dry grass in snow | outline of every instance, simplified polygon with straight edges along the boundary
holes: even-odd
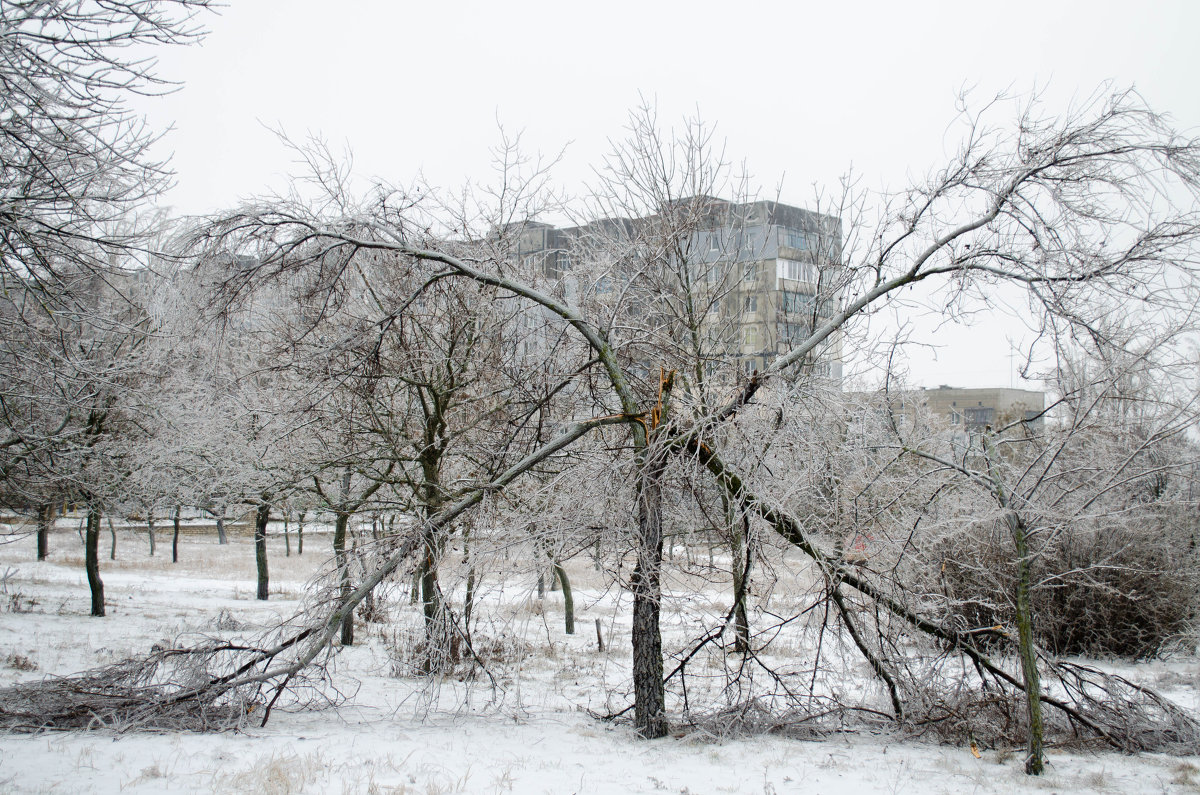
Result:
[[[418,626],[403,581],[392,586],[387,600],[388,622],[362,626],[359,645],[339,652],[332,667],[338,706],[274,713],[268,725],[225,734],[74,732],[4,736],[0,741],[0,790],[8,792],[224,792],[561,793],[750,793],[1175,792],[1200,792],[1200,758],[1051,751],[1047,775],[1037,780],[1023,776],[1018,748],[986,748],[977,759],[969,748],[905,740],[888,731],[836,734],[814,742],[769,735],[720,737],[708,731],[688,730],[661,741],[640,742],[626,724],[602,722],[592,715],[624,708],[628,669],[627,605],[583,555],[567,565],[577,589],[578,634],[562,633],[560,593],[537,600],[529,575],[498,569],[484,588],[477,633],[495,664],[496,679],[447,677],[434,686],[407,671],[403,659]],[[120,660],[182,635],[251,632],[291,614],[329,546],[329,536],[308,529],[304,556],[285,557],[282,537],[271,528],[271,601],[254,600],[253,549],[248,536],[234,532],[229,546],[217,546],[215,535],[198,529],[183,534],[178,565],[170,562],[169,531],[161,533],[157,557],[149,558],[144,531],[118,530],[118,561],[101,560],[109,607],[107,618],[90,619],[80,543],[73,531],[62,525],[52,538],[51,561],[36,563],[32,537],[0,546],[0,684],[70,673]],[[1194,657],[1130,667],[1123,674],[1164,688],[1185,706],[1195,709],[1200,667]],[[696,633],[694,614],[724,610],[726,593],[715,583],[701,589],[694,603],[672,598],[664,610],[664,630],[675,647]],[[805,654],[803,646],[783,643],[772,652],[780,663]],[[596,645],[594,622],[599,618],[609,649],[601,654]],[[697,585],[675,578],[681,593]]]

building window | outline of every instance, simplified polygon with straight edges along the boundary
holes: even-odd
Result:
[[[813,284],[817,281],[817,271],[813,264],[792,259],[778,258],[777,263],[777,276],[781,278]]]
[[[747,282],[753,282],[757,280],[757,263],[750,263],[745,266],[744,273],[744,280]]]
[[[709,233],[708,237],[709,245],[709,250],[715,252],[720,250],[721,246],[721,234],[717,230]]]
[[[759,344],[758,329],[756,326],[748,326],[743,329],[743,341],[744,345],[753,348],[757,348]]]
[[[814,301],[814,297],[805,293],[801,293],[792,291],[784,291],[782,294],[782,311],[788,315],[809,315],[811,314]]]
[[[754,295],[747,295],[745,298],[745,312],[750,313],[757,313],[757,300],[758,296]]]
[[[565,251],[559,251],[557,254],[557,269],[561,272],[569,271],[571,267],[571,257],[569,252]]]
[[[811,326],[806,322],[783,322],[778,325],[779,342],[791,345],[797,344],[808,338],[811,332]]]
[[[818,317],[825,318],[831,317],[837,310],[837,303],[828,299],[822,301],[817,305],[815,296],[807,293],[792,291],[781,291],[780,311],[786,315],[793,317],[812,317],[816,305]]]
[[[791,229],[785,228],[781,228],[780,243],[799,250],[806,251],[810,249],[810,241],[809,237],[806,233]]]

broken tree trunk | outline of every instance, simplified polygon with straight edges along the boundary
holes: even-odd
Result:
[[[563,566],[558,561],[554,561],[553,566],[557,579],[561,586],[564,599],[564,612],[565,634],[574,634],[575,630],[575,620],[573,594],[570,582]]]

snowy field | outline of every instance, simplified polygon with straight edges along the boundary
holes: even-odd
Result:
[[[505,627],[519,630],[521,658],[494,687],[448,680],[436,688],[396,670],[393,649],[416,611],[403,599],[392,600],[393,621],[363,626],[357,646],[336,656],[334,680],[344,698],[338,706],[273,713],[267,726],[222,734],[92,732],[0,736],[0,792],[510,793],[985,793],[1200,792],[1200,758],[1049,750],[1047,776],[1026,778],[1016,749],[985,749],[977,759],[968,747],[932,744],[862,731],[806,742],[775,736],[726,740],[698,731],[653,742],[638,741],[627,724],[602,722],[593,715],[624,706],[619,686],[628,677],[628,625],[582,555],[567,566],[577,584],[578,633],[569,637],[562,632],[560,593],[536,601],[531,582],[499,582],[487,595],[496,605],[509,604]],[[63,521],[51,539],[51,560],[38,563],[32,536],[0,546],[0,682],[25,681],[110,663],[185,634],[235,628],[250,632],[296,610],[305,582],[326,555],[329,535],[307,531],[304,556],[286,557],[280,527],[272,525],[270,602],[255,601],[253,546],[243,527],[233,530],[229,547],[219,547],[210,529],[190,526],[182,536],[179,564],[171,565],[169,522],[161,526],[157,557],[149,558],[145,533],[118,527],[118,561],[108,560],[108,531],[102,533],[101,566],[109,608],[107,618],[90,618],[81,544],[71,524]],[[1132,667],[1126,674],[1162,688],[1194,710],[1200,662],[1187,658]],[[599,652],[593,623],[600,618],[610,649]]]

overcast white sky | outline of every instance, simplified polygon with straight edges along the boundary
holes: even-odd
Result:
[[[498,141],[497,122],[522,134],[525,149],[551,154],[567,148],[555,175],[567,189],[576,192],[642,95],[654,101],[665,124],[696,114],[716,124],[731,159],[746,162],[755,188],[803,206],[818,185],[832,188],[851,165],[866,188],[901,189],[909,176],[922,176],[958,145],[951,128],[956,92],[970,86],[981,100],[1001,90],[1021,94],[1041,89],[1052,111],[1094,93],[1106,81],[1136,88],[1154,109],[1170,114],[1177,128],[1200,135],[1200,47],[1200,2],[850,2],[605,2],[385,2],[381,0],[229,0],[230,5],[206,20],[210,33],[201,46],[160,53],[160,74],[184,84],[179,93],[138,103],[156,129],[174,128],[165,141],[179,182],[166,201],[182,213],[206,212],[285,184],[292,158],[267,127],[280,128],[296,139],[313,132],[354,153],[356,173],[405,184],[420,170],[434,183],[450,186],[488,179],[490,150]],[[1008,341],[1020,331],[994,322],[970,330],[919,328],[918,337],[942,346],[911,357],[916,384],[1007,385],[1010,380]]]

